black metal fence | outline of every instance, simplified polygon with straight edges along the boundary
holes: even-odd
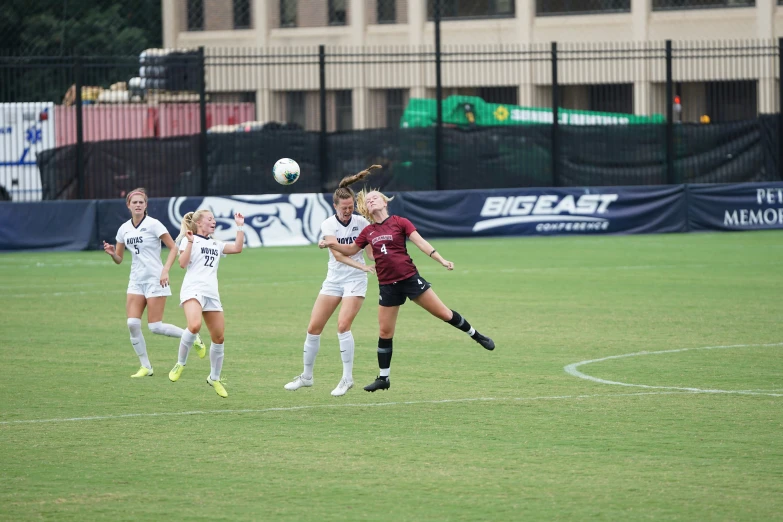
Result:
[[[386,190],[409,190],[561,186],[641,185],[692,182],[737,182],[781,179],[781,40],[777,41],[451,46],[436,47],[235,49],[173,51],[151,50],[133,57],[0,57],[0,184],[15,200],[123,197],[132,187],[143,186],[156,196],[332,191],[342,177],[377,162],[386,168],[369,182]],[[279,157],[293,157],[303,168],[299,183],[285,189],[273,182],[270,168]]]

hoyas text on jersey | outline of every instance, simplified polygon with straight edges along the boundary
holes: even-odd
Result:
[[[353,237],[340,238],[336,238],[339,244],[352,244],[354,243],[357,236],[353,236]]]
[[[201,249],[201,253],[204,254],[208,255],[217,256],[219,255],[219,251],[217,249],[213,249],[206,247],[202,247]]]
[[[132,238],[127,238],[127,242],[125,242],[129,245],[142,244],[143,242],[143,238],[141,237],[130,237]]]

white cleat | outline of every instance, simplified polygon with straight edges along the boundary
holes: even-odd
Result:
[[[294,391],[300,388],[305,387],[312,387],[314,382],[314,378],[306,379],[301,374],[292,381],[286,384],[284,387],[287,390]]]
[[[347,379],[342,379],[338,385],[331,393],[331,395],[336,397],[345,395],[349,389],[353,388],[353,381],[345,380]]]

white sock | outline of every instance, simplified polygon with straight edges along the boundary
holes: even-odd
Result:
[[[135,318],[127,318],[127,324],[130,334],[130,339],[134,350],[139,358],[141,365],[151,370],[152,367],[147,354],[146,347],[146,343],[142,333],[141,324],[141,319]]]
[[[181,338],[183,331],[183,329],[171,324],[160,322],[156,322],[154,323],[148,323],[148,327],[151,332],[155,334],[162,335],[170,337],[174,337]]]
[[[307,379],[312,379],[315,360],[320,347],[320,335],[312,335],[308,333],[304,345],[303,361],[304,365],[303,377]]]
[[[379,369],[379,376],[382,377],[389,377],[390,375],[390,368],[385,368],[387,369]]]
[[[352,373],[354,353],[354,339],[350,330],[343,333],[338,333],[338,337],[342,362],[343,364],[343,373],[342,378],[352,382]]]
[[[212,343],[210,347],[210,357],[211,369],[210,378],[214,381],[219,381],[220,379],[224,356],[224,344],[218,344]]]
[[[183,331],[180,344],[178,358],[178,364],[182,365],[186,365],[189,352],[193,344],[197,337],[197,334],[191,333],[186,327]]]

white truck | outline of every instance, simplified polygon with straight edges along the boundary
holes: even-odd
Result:
[[[36,162],[37,156],[41,151],[55,147],[54,102],[27,102],[23,103],[0,103],[0,186],[5,190],[0,190],[0,196],[9,195],[13,201],[37,201],[42,199],[41,177]]]

